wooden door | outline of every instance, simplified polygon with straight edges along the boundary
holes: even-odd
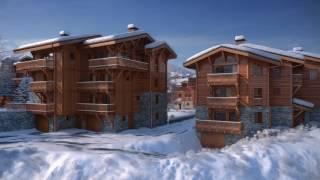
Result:
[[[36,118],[36,129],[37,129],[42,132],[49,132],[49,122],[47,117],[41,115],[37,115]]]

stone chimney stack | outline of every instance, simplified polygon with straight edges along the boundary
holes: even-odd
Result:
[[[243,35],[239,35],[235,36],[235,37],[234,41],[235,39],[235,44],[238,45],[243,43],[246,42],[245,36]]]
[[[138,30],[140,29],[133,24],[128,24],[127,29],[128,27],[128,32],[133,32]]]

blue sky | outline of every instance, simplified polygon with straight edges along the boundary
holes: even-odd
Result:
[[[238,34],[244,34],[249,42],[261,44],[284,49],[290,49],[295,46],[301,46],[307,51],[320,53],[320,0],[271,0],[265,1],[257,0],[253,1],[245,0],[223,0],[192,1],[188,0],[181,1],[165,0],[125,0],[91,1],[71,0],[67,1],[61,0],[52,1],[40,0],[26,0],[22,1],[12,0],[0,0],[0,35],[10,49],[21,44],[55,37],[61,29],[66,30],[72,34],[97,33],[105,35],[125,32],[127,24],[132,22],[158,39],[168,41],[178,54],[178,59],[172,62],[179,65],[187,58],[197,52],[219,43],[233,43],[234,36]]]

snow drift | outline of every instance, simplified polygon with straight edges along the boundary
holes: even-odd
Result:
[[[238,143],[220,150],[201,149],[195,136],[194,125],[194,120],[186,121],[152,129],[129,130],[119,134],[98,134],[80,130],[70,130],[56,133],[42,134],[34,130],[28,131],[0,134],[0,175],[0,179],[19,179],[24,176],[30,179],[247,179],[320,179],[320,129],[313,126],[309,127],[303,126],[293,129],[270,129],[257,133],[255,137],[242,139]]]

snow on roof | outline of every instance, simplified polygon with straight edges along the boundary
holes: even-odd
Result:
[[[293,98],[293,103],[299,105],[311,108],[315,107],[314,106],[314,104],[308,101],[303,100],[298,98]]]
[[[319,58],[320,60],[320,54],[308,52],[302,51],[288,51],[290,52],[303,55],[306,56],[312,57],[315,58]]]
[[[61,42],[73,40],[78,39],[88,38],[96,36],[100,36],[101,35],[93,34],[85,34],[83,35],[67,36],[63,36],[54,38],[36,42],[23,45],[20,46],[16,49],[21,49],[30,48],[35,46],[39,46],[47,44]]]
[[[261,50],[256,49],[242,46],[241,45],[227,44],[222,44],[214,46],[213,46],[194,55],[188,58],[186,61],[187,62],[189,61],[197,58],[212,51],[221,47],[223,47],[238,50],[251,53],[254,54],[264,57],[266,57],[276,61],[280,61],[281,57],[275,54],[266,52]]]
[[[96,38],[90,39],[89,39],[85,41],[84,42],[85,45],[93,44],[107,41],[116,40],[125,38],[132,37],[145,34],[147,35],[149,34],[143,31],[134,31],[132,32],[128,32],[119,34],[104,36]]]
[[[248,43],[244,43],[239,45],[240,46],[251,48],[263,51],[270,53],[276,54],[278,55],[290,57],[302,60],[304,59],[304,56],[300,54],[294,53],[287,51],[282,50],[269,47],[255,44]]]
[[[134,25],[136,24],[128,24],[127,28],[129,29],[132,28],[138,28]]]

